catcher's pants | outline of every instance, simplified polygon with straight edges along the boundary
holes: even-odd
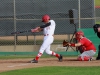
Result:
[[[52,55],[52,51],[50,51],[50,46],[53,42],[54,41],[54,37],[51,35],[46,35],[48,36],[44,36],[44,39],[39,51],[39,53],[42,53],[43,54],[44,50],[47,54]]]
[[[95,54],[97,52],[92,51],[94,50],[91,50],[83,52],[81,55],[78,56],[82,58],[83,61],[85,56],[86,58],[86,56],[92,58]]]

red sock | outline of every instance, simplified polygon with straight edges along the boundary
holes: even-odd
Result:
[[[42,53],[38,53],[38,54],[35,58],[35,60],[38,60],[42,55]]]
[[[52,52],[52,55],[57,57],[61,56],[60,55],[54,52]]]
[[[58,54],[54,55],[59,58],[61,56]]]

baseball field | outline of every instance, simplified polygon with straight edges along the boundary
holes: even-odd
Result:
[[[100,62],[99,60],[95,60],[95,56],[94,59],[91,61],[78,61],[76,60],[77,56],[65,56],[63,57],[63,61],[61,62],[59,62],[57,58],[49,56],[44,56],[40,58],[38,63],[30,63],[30,60],[32,60],[34,56],[18,56],[14,55],[16,56],[1,56],[0,59],[0,75],[99,75],[100,71],[99,72],[100,66]]]
[[[50,56],[44,56],[44,55],[39,59],[39,63],[30,63],[30,61],[35,57],[33,56],[23,56],[25,55],[21,56],[14,55],[12,56],[0,56],[0,75],[99,75],[100,73],[100,60],[95,60],[96,58],[95,56],[92,61],[78,61],[76,60],[77,56],[65,56],[63,57],[63,61],[61,62],[59,62],[57,58]],[[95,0],[95,2],[96,6],[100,6],[100,0]]]

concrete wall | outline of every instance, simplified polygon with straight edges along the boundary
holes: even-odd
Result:
[[[40,49],[40,45],[17,45],[16,47],[12,46],[0,46],[0,52],[31,52],[38,51]],[[51,50],[54,51],[66,51],[66,47],[63,47],[62,44],[57,44],[59,45],[51,45]],[[68,51],[73,51],[71,47],[70,48],[69,46]]]

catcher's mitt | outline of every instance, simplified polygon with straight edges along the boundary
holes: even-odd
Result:
[[[69,45],[68,43],[70,43],[65,40],[63,40],[63,47],[65,47]]]

